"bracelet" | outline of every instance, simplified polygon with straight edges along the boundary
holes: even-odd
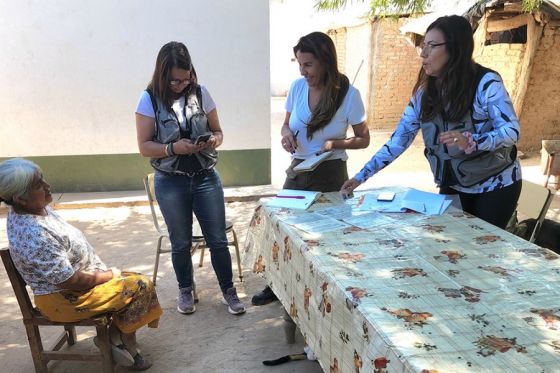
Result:
[[[164,148],[165,155],[166,157],[170,157],[170,155],[168,151],[168,147],[167,144]]]
[[[173,144],[175,143],[168,143],[166,147],[166,155],[167,153],[170,158],[170,156],[174,156],[176,155],[173,150]]]

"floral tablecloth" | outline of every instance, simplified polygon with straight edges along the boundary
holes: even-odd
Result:
[[[427,216],[416,213],[401,213],[357,212],[353,201],[342,201],[337,193],[326,193],[306,211],[267,207],[264,202],[256,209],[250,226],[244,251],[244,261],[252,270],[265,278],[301,330],[308,345],[312,348],[326,372],[560,372],[560,261],[555,253],[532,244],[452,207],[441,216]],[[324,217],[341,224],[332,231],[314,232],[313,225],[324,225]],[[301,224],[301,219],[307,217],[308,222]]]

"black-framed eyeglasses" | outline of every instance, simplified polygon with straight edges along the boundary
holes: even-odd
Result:
[[[172,80],[170,80],[169,85],[173,87],[182,85],[187,84],[190,82],[191,78],[189,76],[189,78],[182,80],[178,79]]]
[[[192,71],[188,70],[188,75],[186,79],[172,79],[169,81],[169,85],[173,87],[183,85],[189,84],[192,78]]]
[[[426,54],[430,55],[433,49],[433,48],[447,44],[447,42],[435,43],[425,43],[423,42],[416,46],[416,50],[419,55],[422,54],[423,51],[426,50]]]

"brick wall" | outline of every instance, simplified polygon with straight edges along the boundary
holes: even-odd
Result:
[[[520,122],[523,129],[519,146],[522,150],[532,151],[541,149],[541,139],[560,139],[560,27],[554,27],[545,26],[542,37],[536,51],[521,115]]]
[[[346,37],[347,33],[346,28],[339,28],[337,29],[329,30],[327,34],[330,36],[334,43],[337,54],[337,58],[338,70],[343,73],[346,73]]]
[[[481,49],[481,54],[475,57],[475,61],[482,65],[492,69],[498,72],[502,76],[505,86],[512,98],[516,95],[518,88],[518,82],[517,77],[520,71],[522,65],[525,49],[526,48],[525,44],[510,44],[503,43],[499,44],[488,45]]]
[[[420,59],[412,46],[400,33],[399,28],[409,19],[403,18],[398,20],[390,19],[383,19],[372,22],[371,27],[369,66],[369,87],[367,96],[363,93],[370,129],[393,131],[409,99],[421,65]],[[541,139],[560,139],[560,27],[546,26],[536,52],[523,105],[520,121],[522,133],[519,148],[524,151],[529,152],[540,149]],[[519,76],[522,67],[526,44],[503,44],[486,45],[475,58],[477,62],[499,72],[511,97],[515,97],[519,89]],[[353,41],[346,40],[346,29],[338,29],[336,33],[328,32],[336,43],[341,69],[344,67],[346,44]]]
[[[409,20],[401,17],[398,21],[393,19],[383,19],[375,21],[372,26],[370,65],[370,73],[371,83],[367,111],[369,128],[373,129],[390,130],[394,129],[409,101],[421,65],[421,61],[414,48],[400,33],[399,28]]]

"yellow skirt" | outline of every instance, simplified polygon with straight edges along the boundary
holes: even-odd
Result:
[[[46,295],[38,295],[34,297],[35,305],[46,318],[56,322],[73,322],[87,319],[93,316],[109,312],[114,313],[113,321],[118,329],[124,333],[131,333],[145,325],[155,328],[158,326],[159,318],[162,314],[162,310],[159,304],[153,283],[145,276],[130,272],[122,272],[122,276],[111,280],[86,291],[72,291],[66,290]]]

